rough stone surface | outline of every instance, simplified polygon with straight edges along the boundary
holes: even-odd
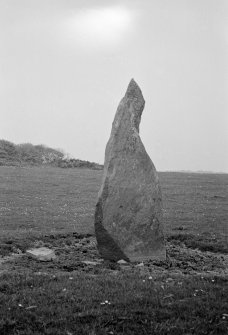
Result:
[[[35,248],[27,250],[26,253],[29,257],[31,257],[40,261],[50,261],[56,258],[55,252],[52,250],[48,248],[44,247],[39,247],[41,248]]]
[[[95,230],[97,241],[98,250],[103,258],[113,261],[117,261],[122,259],[128,261],[142,261],[148,259],[165,259],[166,255],[162,225],[162,206],[161,193],[157,173],[153,164],[144,147],[139,135],[139,127],[141,116],[145,103],[142,93],[136,82],[132,79],[128,87],[125,95],[119,105],[112,126],[111,135],[106,147],[105,156],[104,173],[101,188],[98,195],[98,201],[96,205],[95,218]]]

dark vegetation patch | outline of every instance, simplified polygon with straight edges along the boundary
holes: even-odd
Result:
[[[58,250],[63,250],[66,254],[68,249],[73,248],[78,249],[90,243],[89,237],[91,237],[91,234],[82,234],[74,232],[66,234],[58,233],[47,235],[39,235],[37,240],[37,236],[29,236],[26,238],[13,238],[9,239],[5,238],[2,239],[0,245],[0,256],[6,256],[12,253],[20,254],[25,252],[28,248],[35,247],[49,247],[54,248]]]
[[[38,240],[34,238],[5,241],[2,246],[9,246],[7,251],[3,248],[2,256],[8,256],[13,253],[19,256],[11,262],[12,267],[20,269],[22,267],[33,270],[42,269],[57,269],[70,272],[76,270],[82,270],[88,273],[94,266],[90,264],[86,265],[82,262],[88,260],[94,262],[98,262],[98,266],[94,269],[96,273],[102,272],[103,267],[100,268],[101,259],[96,247],[96,240],[94,236],[89,234],[67,233],[69,234],[60,234],[39,236]],[[180,270],[187,273],[218,270],[227,268],[224,261],[227,256],[223,253],[202,252],[198,249],[194,250],[188,247],[184,244],[176,243],[176,240],[171,240],[167,245],[167,261],[145,261],[143,269],[151,273],[159,268],[163,271],[163,269],[174,270]],[[28,248],[38,248],[41,247],[47,247],[54,250],[58,258],[51,262],[40,262],[33,259],[29,259],[25,253]],[[111,263],[105,266],[113,270],[121,268],[117,264]]]
[[[48,147],[44,145],[33,145],[30,143],[25,143],[17,145],[11,142],[4,140],[0,140],[0,166],[51,166],[65,168],[81,168],[102,169],[103,167],[102,165],[92,162],[81,160],[79,159],[67,158],[63,151],[59,149],[55,149]]]
[[[202,251],[207,251],[224,253],[228,253],[228,243],[227,239],[224,239],[217,237],[213,234],[213,235],[204,233],[204,234],[199,235],[187,234],[173,234],[167,237],[167,241],[171,242],[176,245],[180,245],[184,243],[186,247],[194,249],[198,249]]]

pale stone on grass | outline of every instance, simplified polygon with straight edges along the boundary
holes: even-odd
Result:
[[[121,265],[124,265],[129,263],[122,259],[117,262],[117,263]]]
[[[55,252],[52,250],[48,248],[44,247],[39,247],[41,248],[35,248],[27,250],[26,253],[29,257],[31,257],[40,261],[50,261],[56,258]]]
[[[157,173],[154,166],[145,149],[139,135],[139,126],[145,102],[141,90],[134,80],[132,79],[124,96],[119,105],[113,122],[111,135],[106,147],[105,156],[104,173],[95,213],[95,230],[97,241],[98,250],[103,258],[112,261],[117,261],[122,259],[126,261],[142,261],[148,259],[165,259],[166,255],[162,225],[162,207],[161,192]]]

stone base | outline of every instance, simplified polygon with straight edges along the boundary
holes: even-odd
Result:
[[[165,261],[167,256],[166,255],[166,249],[162,249],[164,250],[156,251],[157,252],[149,255],[141,255],[135,254],[127,255],[129,258],[131,263],[132,262],[142,262],[146,261],[151,260]]]

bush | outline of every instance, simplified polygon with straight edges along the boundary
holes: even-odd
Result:
[[[44,145],[33,145],[30,143],[25,143],[16,145],[8,141],[4,140],[0,140],[0,166],[16,166],[20,164],[23,165],[39,165],[49,165],[57,167],[66,168],[75,168],[79,167],[84,168],[98,169],[102,169],[104,167],[99,164],[81,160],[77,159],[65,159],[66,156],[63,151],[59,149],[55,149],[48,147]]]

